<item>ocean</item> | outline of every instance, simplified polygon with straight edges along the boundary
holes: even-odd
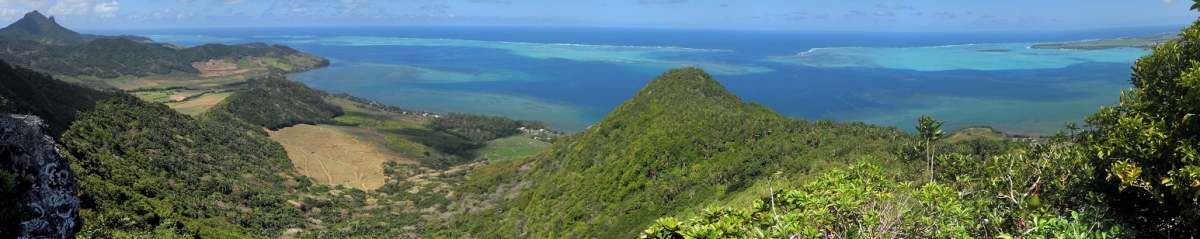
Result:
[[[1027,48],[1032,44],[1136,36],[1178,31],[1181,26],[1164,26],[1064,31],[1020,32],[831,32],[690,29],[517,27],[435,27],[176,29],[92,31],[86,33],[144,35],[157,41],[186,46],[214,43],[262,42],[285,45],[332,60],[330,67],[293,75],[289,78],[332,93],[343,92],[405,108],[438,112],[465,112],[543,121],[560,130],[577,131],[596,123],[666,69],[691,66],[700,67],[745,101],[759,102],[786,116],[811,120],[859,121],[912,131],[922,113],[946,121],[943,130],[982,125],[991,126],[1006,133],[1046,135],[1062,129],[1065,121],[1079,122],[1103,105],[1115,104],[1121,91],[1132,87],[1128,82],[1133,61],[1150,51],[1134,48],[1095,50],[1048,50]]]

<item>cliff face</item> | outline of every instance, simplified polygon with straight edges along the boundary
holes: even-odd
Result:
[[[79,215],[78,184],[74,172],[69,168],[70,163],[55,146],[47,127],[40,118],[35,116],[0,114],[0,169],[15,176],[16,195],[2,195],[2,197],[15,197],[17,201],[28,207],[32,215],[32,219],[22,221],[16,232],[0,232],[20,238],[73,238],[83,225]]]

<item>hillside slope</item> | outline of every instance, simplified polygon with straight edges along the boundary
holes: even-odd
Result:
[[[4,98],[5,104],[0,105],[0,113],[13,113],[37,115],[46,121],[53,137],[57,138],[69,127],[77,112],[90,110],[97,100],[118,97],[120,93],[101,91],[60,81],[42,73],[19,67],[12,67],[0,59],[0,97]]]
[[[17,39],[30,40],[45,44],[60,45],[73,44],[77,44],[85,42],[84,37],[80,34],[59,25],[52,17],[48,18],[35,10],[24,15],[24,17],[4,28],[0,29],[0,37]]]
[[[897,129],[855,123],[841,124],[828,121],[810,122],[784,117],[759,104],[744,102],[698,68],[671,69],[652,81],[631,99],[617,108],[604,120],[584,131],[559,141],[539,155],[510,164],[495,164],[492,169],[476,170],[467,186],[467,192],[487,193],[499,184],[520,181],[531,184],[519,197],[501,203],[498,210],[483,210],[475,215],[460,217],[446,225],[450,228],[442,234],[466,233],[479,237],[579,238],[592,236],[613,237],[634,237],[657,217],[682,213],[718,199],[729,199],[778,171],[790,174],[804,174],[869,154],[881,155],[899,139],[906,139],[905,134]]]

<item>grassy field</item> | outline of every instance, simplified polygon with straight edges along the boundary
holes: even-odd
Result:
[[[426,117],[398,114],[363,108],[356,106],[354,102],[339,98],[330,98],[329,102],[342,107],[345,114],[334,119],[338,122],[357,125],[362,128],[376,132],[380,132],[391,143],[387,145],[388,148],[403,155],[414,158],[424,157],[428,152],[433,150],[422,144],[412,141],[408,137],[397,133],[407,129],[425,129],[422,123],[428,120]]]
[[[187,101],[179,102],[171,102],[166,104],[170,107],[181,113],[196,116],[206,111],[210,108],[216,105],[221,101],[228,97],[233,92],[223,92],[221,93],[209,93],[204,95]]]
[[[549,147],[550,143],[533,139],[527,134],[513,136],[489,141],[487,146],[478,151],[479,157],[487,158],[489,163],[505,162],[517,160],[534,155]]]
[[[948,137],[945,139],[949,142],[953,142],[964,141],[973,139],[977,138],[998,139],[1002,140],[1007,138],[1004,134],[991,128],[985,127],[969,127],[961,129],[954,132]]]
[[[387,137],[370,129],[350,126],[312,125],[299,125],[274,131],[268,131],[270,137],[283,145],[297,170],[321,183],[332,185],[341,185],[366,190],[374,189],[383,185],[386,179],[382,167],[383,162],[392,161],[404,163],[416,163],[386,147],[391,144]]]

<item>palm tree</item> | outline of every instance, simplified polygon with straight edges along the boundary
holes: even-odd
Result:
[[[1067,122],[1063,125],[1070,131],[1070,137],[1074,138],[1073,137],[1073,135],[1074,131],[1079,129],[1079,128],[1075,122]]]
[[[929,166],[930,177],[931,177],[930,181],[935,182],[933,170],[933,161],[935,154],[933,148],[933,144],[943,136],[945,133],[938,128],[946,121],[937,121],[931,117],[930,117],[923,114],[918,120],[918,124],[916,128],[919,134],[919,139],[924,142],[919,142],[924,148]]]

